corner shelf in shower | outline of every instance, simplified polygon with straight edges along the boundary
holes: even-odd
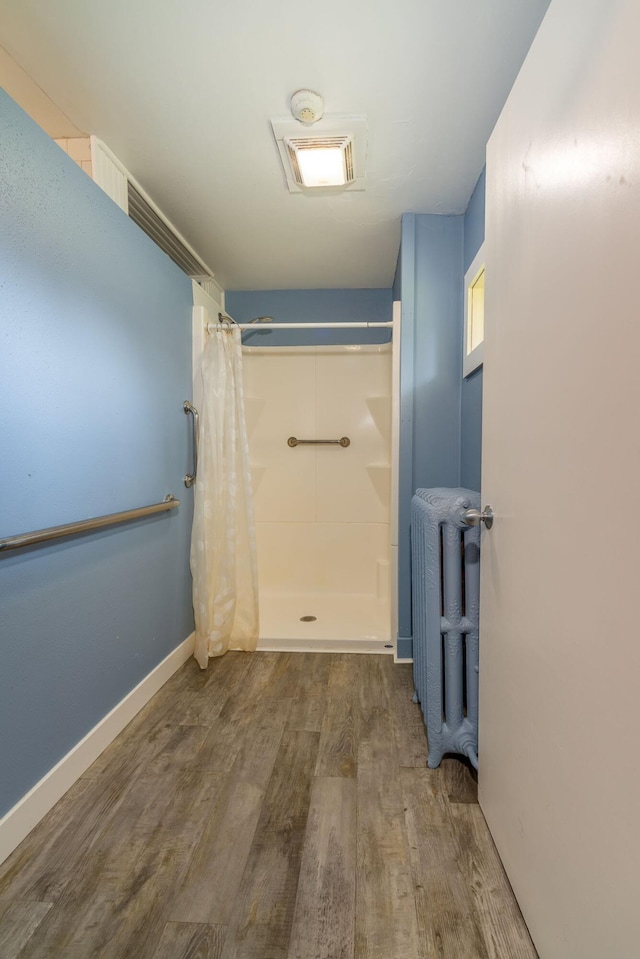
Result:
[[[366,398],[367,406],[376,425],[382,436],[386,438],[390,437],[391,429],[391,396],[372,396]]]
[[[252,480],[252,491],[255,496],[266,471],[266,467],[258,465],[250,465],[251,476]]]
[[[391,479],[391,468],[390,464],[368,464],[366,468],[368,475],[382,505],[387,507],[390,501]]]
[[[244,400],[246,427],[247,425],[247,433],[250,437],[254,431],[266,404],[266,400],[256,397],[245,397]]]

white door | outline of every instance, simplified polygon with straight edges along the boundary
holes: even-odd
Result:
[[[490,141],[487,158],[487,259],[484,388],[483,503],[492,505],[496,518],[492,531],[483,531],[480,696],[480,801],[541,959],[633,959],[640,956],[640,612],[640,123],[640,2],[636,0],[554,0]]]

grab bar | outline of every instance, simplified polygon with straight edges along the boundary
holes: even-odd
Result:
[[[198,458],[199,428],[199,415],[198,411],[189,401],[185,400],[183,404],[183,409],[186,415],[191,414],[193,418],[192,425],[194,465],[193,468],[193,473],[187,473],[184,478],[184,484],[188,489],[195,483],[197,474]]]
[[[173,509],[180,505],[180,501],[169,493],[163,502],[147,506],[110,514],[18,535],[11,536],[0,541],[0,552],[5,552],[9,550],[32,545],[42,542],[128,521],[149,515]]]
[[[312,439],[298,439],[293,436],[288,438],[287,443],[289,447],[295,447],[299,445],[338,445],[344,448],[348,447],[351,441],[350,441],[349,437],[342,437],[339,439],[332,440]]]

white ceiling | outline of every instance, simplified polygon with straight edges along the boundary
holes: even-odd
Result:
[[[78,127],[103,139],[213,270],[225,289],[362,288],[392,285],[403,213],[463,213],[484,162],[484,146],[550,0],[327,0],[312,3],[305,0],[63,0],[0,0],[0,43]],[[288,193],[269,118],[287,115],[290,95],[301,86],[323,93],[326,113],[356,113],[368,116],[369,136],[366,191],[314,197]]]

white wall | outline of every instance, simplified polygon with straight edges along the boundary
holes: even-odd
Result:
[[[482,559],[479,779],[481,803],[541,959],[632,959],[640,955],[638,794],[640,790],[637,744],[640,661],[637,603],[639,568],[635,507],[640,481],[640,445],[638,439],[640,328],[637,305],[637,282],[640,259],[640,5],[637,0],[554,0],[490,140],[487,156],[487,277],[482,496],[496,511],[493,530],[483,532]]]

